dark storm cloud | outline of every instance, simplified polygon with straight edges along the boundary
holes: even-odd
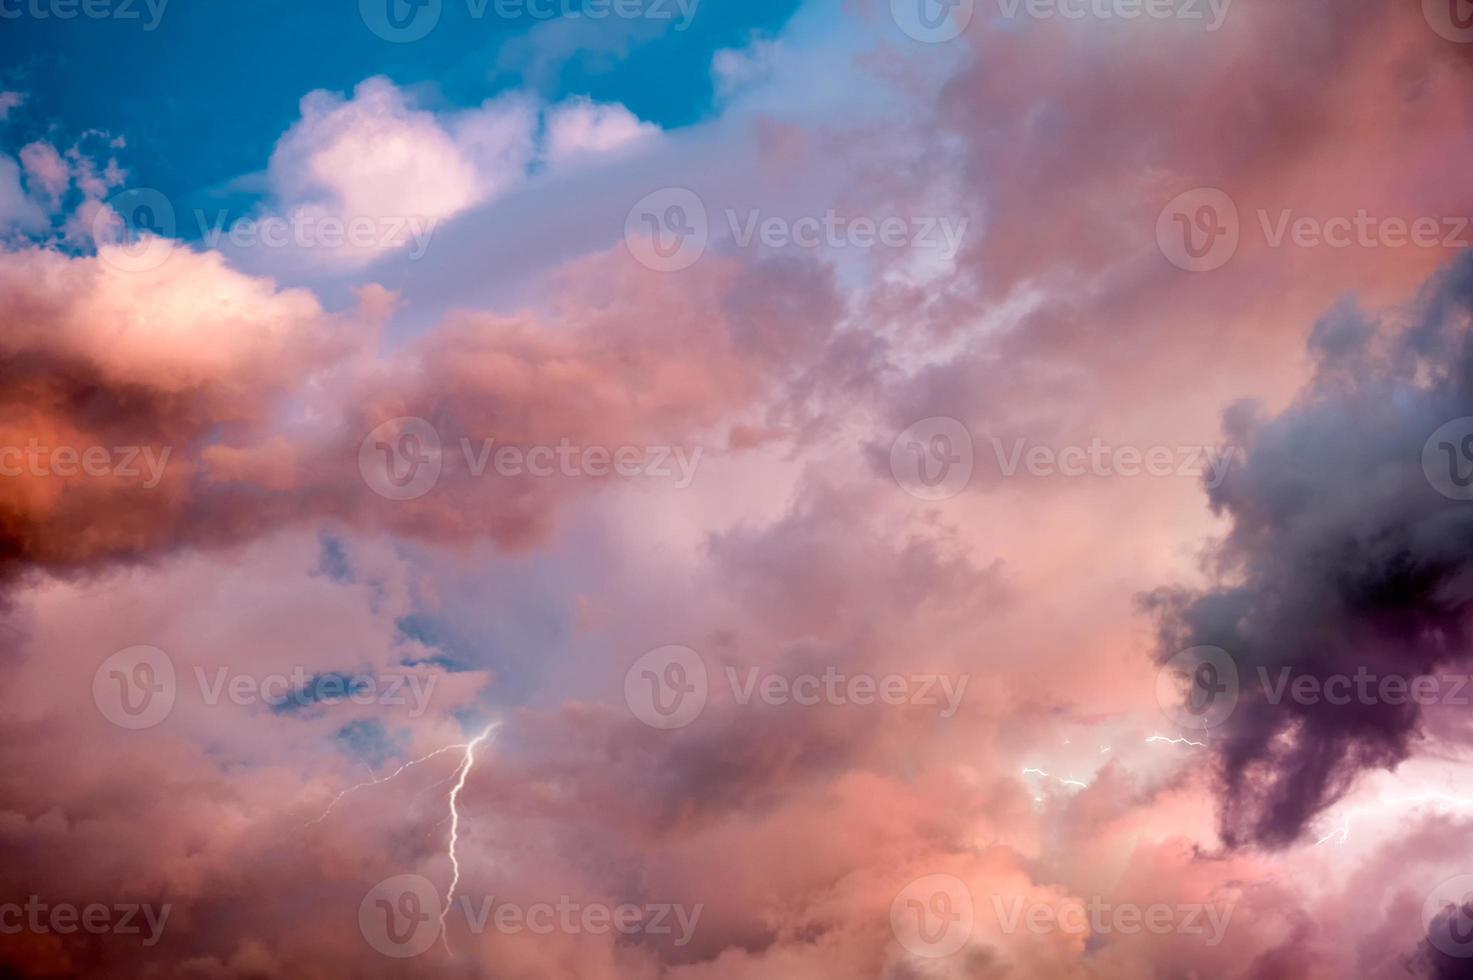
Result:
[[[1297,839],[1311,819],[1346,793],[1363,770],[1394,767],[1412,753],[1421,734],[1423,708],[1403,697],[1352,696],[1348,704],[1274,694],[1285,669],[1324,680],[1336,675],[1417,676],[1467,667],[1473,588],[1473,501],[1451,498],[1433,485],[1452,486],[1450,467],[1473,468],[1459,438],[1433,450],[1427,471],[1422,452],[1440,426],[1473,413],[1473,362],[1468,325],[1473,293],[1473,263],[1464,259],[1434,279],[1405,321],[1377,323],[1347,304],[1320,322],[1309,339],[1315,377],[1291,406],[1275,418],[1263,419],[1252,405],[1235,405],[1224,422],[1234,443],[1250,447],[1248,461],[1208,494],[1214,510],[1231,518],[1231,531],[1210,553],[1219,586],[1200,594],[1160,589],[1147,602],[1161,617],[1162,656],[1196,645],[1219,645],[1235,657],[1243,689],[1234,715],[1212,737],[1219,765],[1222,833],[1228,845],[1284,846]]]

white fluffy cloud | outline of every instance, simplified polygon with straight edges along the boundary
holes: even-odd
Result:
[[[320,89],[309,94],[301,102],[302,117],[280,140],[270,162],[270,181],[280,200],[288,206],[321,206],[353,216],[396,217],[413,215],[434,219],[448,217],[504,191],[519,180],[532,153],[534,117],[525,102],[517,99],[494,100],[445,120],[410,105],[403,92],[386,78],[374,77],[359,84],[350,100]]]
[[[541,160],[553,168],[605,158],[660,133],[658,126],[643,122],[621,104],[597,104],[583,97],[545,108],[521,91],[504,94],[475,108],[438,113],[417,106],[410,95],[382,76],[360,82],[350,98],[323,90],[311,92],[301,102],[301,118],[280,138],[269,164],[268,174],[275,212],[342,219],[410,220],[432,225],[515,191],[527,178],[534,161]],[[377,247],[317,249],[317,254],[364,261],[407,244],[402,237]]]
[[[546,160],[555,167],[577,160],[612,154],[653,138],[660,132],[659,127],[641,121],[624,106],[617,104],[596,104],[584,97],[567,101],[549,110],[547,115]]]

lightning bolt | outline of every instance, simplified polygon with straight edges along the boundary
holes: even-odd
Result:
[[[1376,803],[1356,807],[1348,811],[1342,823],[1316,842],[1314,846],[1318,847],[1339,836],[1337,843],[1343,844],[1349,839],[1350,827],[1355,816],[1367,810],[1380,809],[1394,806],[1419,805],[1434,802],[1438,804],[1438,811],[1445,813],[1455,809],[1473,807],[1473,799],[1462,798],[1434,792],[1425,792],[1417,796],[1401,797],[1389,797]]]
[[[1154,734],[1145,740],[1146,744],[1161,742],[1171,744],[1185,744],[1190,746],[1205,747],[1206,743],[1194,741],[1183,737],[1173,738],[1169,738],[1158,734]]]
[[[451,827],[447,853],[452,866],[453,873],[440,914],[440,925],[441,937],[447,953],[450,951],[446,921],[454,894],[460,879],[460,867],[457,854],[457,847],[459,839],[459,820],[458,799],[474,762],[474,754],[476,746],[487,739],[496,727],[496,723],[491,723],[477,737],[464,745],[464,756],[457,773],[457,781],[449,796]]]
[[[466,749],[469,743],[462,743],[442,747],[422,757],[406,762],[393,772],[385,776],[358,784],[343,790],[336,795],[326,808],[317,818],[301,826],[305,827],[317,825],[323,821],[343,798],[361,789],[378,785],[392,780],[408,769],[455,749]]]
[[[1021,771],[1023,775],[1037,775],[1046,778],[1053,778],[1061,784],[1081,788],[1086,788],[1088,784],[1071,778],[1051,777],[1049,773],[1043,770],[1035,768],[1025,768]],[[1038,797],[1034,799],[1042,799]]]

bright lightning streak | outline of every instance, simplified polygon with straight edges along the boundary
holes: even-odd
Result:
[[[322,822],[342,799],[355,791],[390,781],[408,769],[452,750],[467,748],[466,743],[445,746],[419,758],[406,762],[393,772],[385,776],[355,785],[338,793],[319,817],[302,826],[313,826]]]
[[[452,877],[440,915],[440,925],[441,937],[447,953],[450,951],[446,926],[446,919],[451,908],[451,903],[460,878],[460,867],[456,850],[459,837],[459,824],[458,797],[466,782],[467,777],[474,763],[474,753],[476,746],[487,739],[497,725],[492,722],[477,737],[464,746],[465,754],[457,773],[457,781],[449,796],[451,827],[447,853],[453,869]]]
[[[1025,768],[1021,771],[1023,775],[1035,775],[1047,778],[1052,778],[1061,784],[1081,788],[1086,788],[1088,784],[1071,778],[1051,777],[1049,773],[1043,770],[1035,768]],[[1035,797],[1036,800],[1041,801],[1043,797]]]
[[[1338,836],[1341,844],[1345,843],[1349,838],[1351,823],[1356,815],[1367,810],[1409,805],[1414,806],[1433,802],[1437,803],[1439,812],[1448,812],[1454,809],[1473,807],[1473,799],[1450,796],[1446,794],[1428,792],[1417,796],[1388,798],[1373,804],[1355,807],[1348,812],[1341,824],[1316,842],[1314,846],[1318,847]]]
[[[1170,744],[1185,744],[1190,746],[1205,747],[1206,743],[1193,741],[1183,737],[1175,738],[1170,738],[1156,734],[1144,740],[1148,743],[1162,742]]]

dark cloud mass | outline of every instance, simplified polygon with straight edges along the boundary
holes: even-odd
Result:
[[[1284,669],[1324,681],[1336,675],[1407,678],[1467,666],[1473,591],[1473,502],[1450,498],[1432,485],[1438,468],[1423,469],[1423,447],[1442,425],[1473,414],[1473,364],[1469,328],[1473,262],[1461,260],[1433,279],[1411,311],[1377,322],[1347,303],[1318,323],[1308,343],[1317,367],[1312,382],[1282,414],[1264,421],[1253,405],[1235,405],[1225,416],[1228,437],[1249,448],[1248,461],[1209,494],[1213,510],[1231,517],[1231,530],[1209,553],[1219,586],[1199,594],[1161,589],[1147,603],[1161,614],[1163,658],[1193,645],[1217,645],[1234,655],[1242,687],[1236,711],[1213,739],[1219,764],[1222,832],[1228,845],[1285,846],[1299,838],[1311,820],[1346,793],[1365,769],[1393,768],[1408,757],[1422,732],[1423,710],[1399,696],[1360,698],[1353,687],[1348,705],[1278,693]]]

